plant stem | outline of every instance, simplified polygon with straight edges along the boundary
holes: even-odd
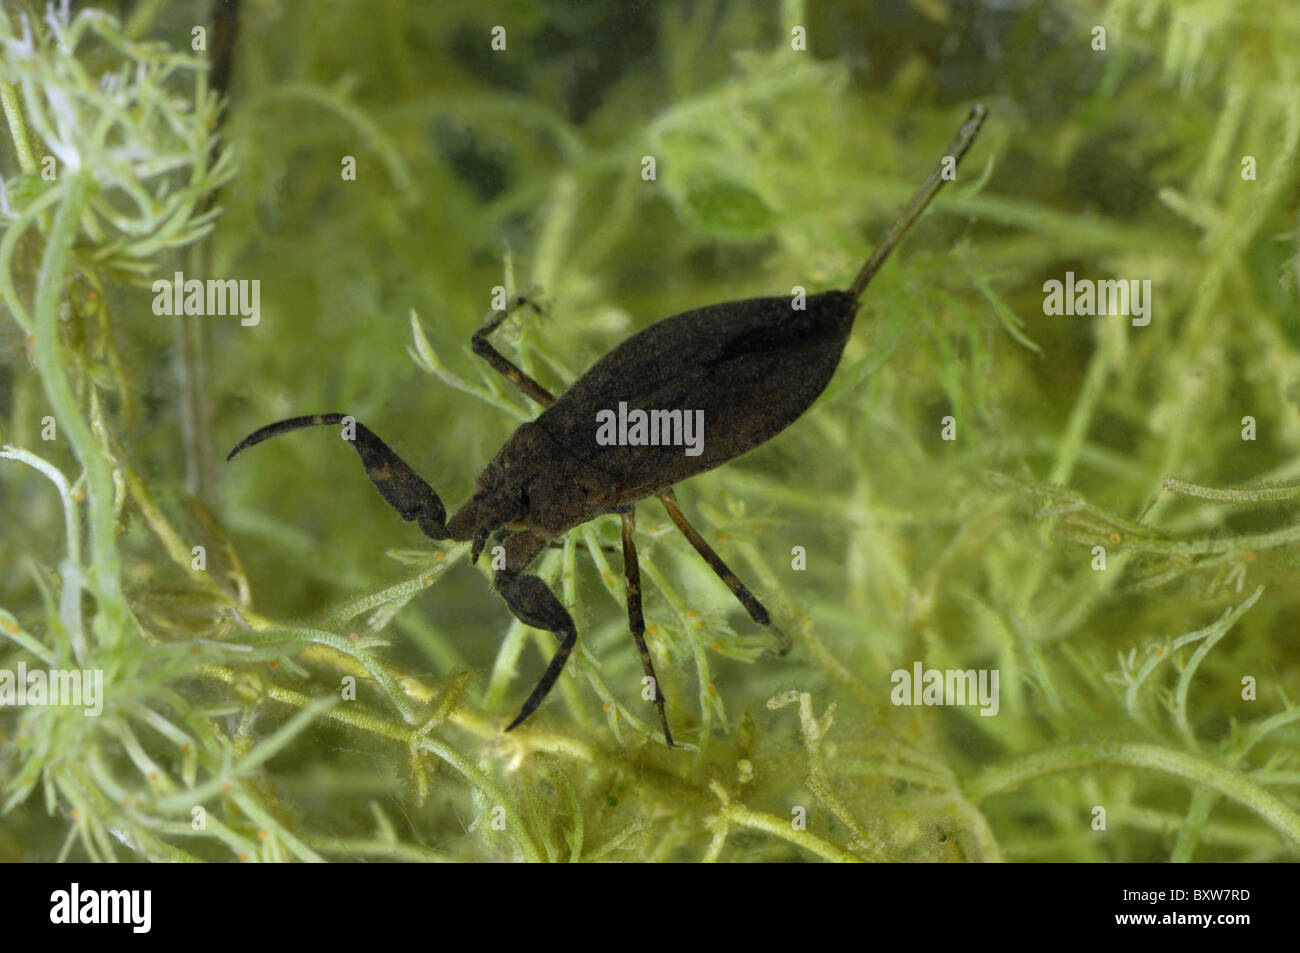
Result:
[[[860,863],[861,859],[806,830],[795,830],[787,819],[755,811],[741,804],[729,803],[725,809],[726,819],[730,822],[762,831],[791,842],[818,856],[830,861],[845,863]]]
[[[1050,773],[1108,765],[1142,768],[1174,776],[1197,785],[1203,785],[1254,811],[1285,839],[1292,850],[1300,851],[1300,817],[1282,801],[1245,777],[1205,758],[1152,745],[1137,743],[1108,743],[1074,746],[1035,753],[982,771],[964,783],[963,787],[972,802],[978,802],[991,794],[1015,788],[1033,779]]]
[[[10,130],[21,170],[25,173],[33,173],[36,169],[36,162],[27,133],[27,128],[15,88],[5,80],[0,79],[0,99]]]
[[[541,856],[514,804],[488,775],[452,748],[419,733],[419,729],[409,729],[391,724],[366,712],[355,712],[339,706],[324,712],[323,716],[359,730],[371,732],[408,746],[413,744],[449,764],[479,790],[492,805],[504,807],[508,830],[522,853],[530,862],[540,862]],[[302,709],[311,704],[311,699],[303,693],[272,685],[263,688],[265,697]],[[230,684],[235,680],[235,672],[227,667],[208,665],[202,667],[202,673]]]
[[[114,641],[121,637],[126,618],[125,602],[120,586],[119,565],[115,541],[114,488],[112,469],[84,417],[67,376],[59,338],[59,305],[67,276],[72,246],[82,214],[89,200],[93,183],[88,171],[71,172],[64,185],[65,193],[58,207],[39,268],[34,304],[34,361],[59,426],[66,432],[86,476],[91,543],[92,584],[98,599],[103,624],[102,635]],[[65,584],[79,585],[79,580],[65,580]]]
[[[1164,488],[1180,495],[1222,502],[1249,503],[1258,503],[1293,500],[1300,496],[1300,486],[1293,484],[1264,485],[1239,487],[1211,487],[1191,483],[1172,477],[1164,479]]]

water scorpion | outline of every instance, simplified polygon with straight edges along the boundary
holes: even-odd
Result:
[[[664,700],[646,643],[634,530],[636,504],[651,497],[659,498],[671,520],[736,597],[755,622],[772,630],[783,653],[791,646],[764,608],[688,520],[674,497],[674,485],[743,455],[780,433],[804,413],[828,385],[845,348],[863,292],[898,243],[944,185],[974,141],[988,112],[976,105],[931,173],[882,238],[847,290],[825,291],[800,300],[787,296],[764,297],[714,304],[665,318],[616,345],[556,398],[493,347],[488,338],[514,308],[499,310],[472,336],[472,350],[544,409],[534,420],[520,425],[478,476],[472,497],[448,519],[443,503],[428,483],[367,427],[340,412],[300,416],[265,425],[242,440],[226,459],[266,439],[304,427],[341,424],[376,489],[395,510],[433,540],[471,541],[474,562],[490,538],[503,545],[504,559],[494,570],[494,586],[513,614],[526,624],[553,632],[560,644],[541,678],[506,731],[516,728],[535,711],[552,689],[577,641],[577,630],[569,612],[539,577],[525,571],[541,552],[568,531],[604,513],[620,515],[629,626],[657,705],[666,745],[673,746]],[[684,453],[679,440],[597,440],[603,419],[627,408],[655,408],[702,416],[704,430],[696,453]],[[652,420],[667,432],[673,417]]]

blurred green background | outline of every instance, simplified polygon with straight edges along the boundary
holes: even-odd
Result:
[[[84,226],[68,251],[60,308],[41,318],[36,292],[53,225],[39,217],[3,257],[7,279],[52,343],[119,492],[85,505],[118,528],[111,553],[125,615],[93,581],[83,601],[92,661],[108,673],[109,707],[99,720],[56,710],[0,711],[0,858],[161,859],[1281,860],[1300,851],[1296,480],[1300,480],[1299,11],[1287,0],[1014,4],[954,2],[615,3],[242,0],[222,146],[232,165],[213,230],[194,243],[169,242],[127,268]],[[844,287],[977,101],[992,114],[963,168],[869,289],[838,374],[819,403],[777,440],[678,489],[683,508],[796,642],[782,659],[652,502],[638,510],[647,623],[679,751],[662,747],[626,622],[615,517],[598,520],[538,564],[579,622],[581,648],[542,710],[509,737],[501,733],[550,658],[550,635],[518,625],[460,546],[438,550],[383,503],[331,430],[300,432],[223,463],[226,451],[257,425],[301,413],[348,412],[377,432],[455,508],[530,406],[468,351],[498,284],[542,302],[499,331],[502,349],[556,391],[617,342],[663,316],[722,300]],[[0,610],[0,669],[34,663],[33,641],[67,655],[63,505],[40,472],[0,460]],[[0,324],[0,438],[77,477],[80,457],[66,439],[40,439],[52,384],[35,335],[17,318]],[[95,3],[124,24],[124,44],[88,42],[76,54],[92,78],[137,56],[125,37],[188,52],[207,2]],[[179,270],[191,277],[261,279],[261,322],[155,316],[149,283]],[[1000,671],[1000,713],[890,705],[890,672],[913,665]],[[1043,315],[1043,282],[1066,275],[1152,281],[1152,321]],[[3,77],[25,109],[21,13],[40,31],[36,4],[9,3]],[[9,119],[0,158],[15,216],[38,190]],[[1277,484],[1228,498],[1163,485],[1172,476],[1203,487]],[[337,698],[343,675],[359,678],[358,700],[304,710],[308,698]],[[193,81],[165,87],[193,102]]]

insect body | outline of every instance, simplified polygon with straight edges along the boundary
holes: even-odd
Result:
[[[514,615],[526,624],[554,632],[560,645],[539,682],[506,730],[515,728],[535,710],[552,688],[575,644],[578,632],[569,613],[539,577],[524,571],[555,538],[601,514],[620,514],[629,621],[645,674],[652,680],[666,744],[673,745],[662,697],[645,641],[635,540],[635,504],[652,496],[660,498],[670,518],[758,623],[771,628],[786,652],[790,643],[772,623],[768,613],[687,520],[672,493],[675,484],[740,456],[778,434],[807,410],[830,382],[851,331],[861,294],[893,248],[943,185],[945,168],[952,169],[973,143],[987,112],[976,105],[933,172],[884,236],[848,290],[810,295],[799,309],[790,297],[757,298],[713,305],[666,318],[615,346],[557,398],[494,349],[488,338],[509,312],[499,310],[473,337],[473,350],[545,409],[535,420],[521,425],[477,478],[474,496],[449,518],[435,491],[370,430],[357,422],[351,440],[371,481],[390,505],[434,540],[471,541],[475,561],[490,538],[502,540],[506,563],[494,572],[494,585]],[[598,421],[625,407],[667,409],[650,420],[661,440],[598,441]],[[228,458],[270,437],[307,426],[342,423],[346,417],[335,412],[282,420],[253,432],[232,450]],[[690,454],[674,441],[670,424],[688,413],[704,421],[699,448]]]

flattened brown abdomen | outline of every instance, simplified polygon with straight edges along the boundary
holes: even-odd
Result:
[[[789,297],[758,298],[699,309],[665,319],[630,338],[605,355],[537,418],[536,424],[569,453],[611,476],[619,503],[632,502],[740,456],[778,434],[808,409],[829,383],[843,352],[856,310],[850,294],[834,291],[808,297],[804,310],[795,310]],[[698,455],[687,455],[682,445],[602,445],[597,442],[598,412],[618,412],[620,403],[630,410],[703,411],[703,441]]]

